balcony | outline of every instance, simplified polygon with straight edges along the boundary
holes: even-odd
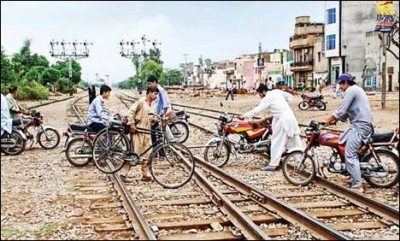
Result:
[[[290,71],[294,72],[303,71],[312,71],[313,69],[313,60],[307,60],[309,61],[298,62],[290,63]]]
[[[309,35],[303,38],[299,38],[293,37],[290,38],[289,48],[292,49],[303,48],[307,47],[314,46],[315,36],[311,35]]]
[[[308,25],[310,26],[295,27],[295,35],[301,35],[314,34],[318,34],[323,35],[324,33],[324,26],[322,25]]]

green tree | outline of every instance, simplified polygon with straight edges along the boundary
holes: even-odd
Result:
[[[212,60],[208,58],[204,60],[206,61],[205,62],[207,66],[208,66],[212,64]]]
[[[1,83],[4,84],[8,84],[13,82],[14,80],[15,82],[15,76],[12,64],[10,60],[5,53],[3,46],[1,46]]]
[[[50,67],[51,68],[46,68],[44,72],[42,73],[41,80],[43,85],[49,85],[47,84],[55,85],[60,77],[60,73],[57,69]]]
[[[69,78],[69,60],[64,60],[66,61],[57,61],[55,65],[50,66],[56,69],[60,72],[60,77]],[[78,84],[81,80],[81,67],[79,63],[78,63],[74,60],[72,60],[72,84]]]
[[[162,86],[167,85],[180,85],[182,81],[183,77],[182,73],[180,70],[174,69],[168,69],[162,73],[159,81]]]
[[[149,76],[152,75],[153,75],[159,79],[163,71],[163,69],[162,65],[155,62],[155,61],[148,59],[150,60],[145,61],[143,64],[140,75],[140,79],[142,82],[146,81]]]

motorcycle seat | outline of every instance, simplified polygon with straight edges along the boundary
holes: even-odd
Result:
[[[83,132],[87,130],[89,132],[96,132],[90,127],[88,126],[90,125],[82,124],[70,124],[70,128],[72,132]]]
[[[386,132],[384,133],[375,133],[371,136],[372,140],[373,143],[388,142],[392,140],[394,133],[395,132]],[[395,137],[395,140],[397,140],[397,137]]]

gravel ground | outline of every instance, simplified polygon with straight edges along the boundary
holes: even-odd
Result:
[[[81,169],[72,167],[66,160],[64,154],[60,153],[64,138],[62,138],[59,147],[53,150],[43,150],[37,144],[33,149],[27,150],[20,156],[1,156],[1,239],[106,239],[115,238],[99,234],[89,227],[77,227],[72,225],[67,221],[71,217],[82,215],[81,211],[86,209],[89,204],[75,202],[69,196],[73,190],[73,181],[82,178],[104,178],[105,175],[97,171],[92,173]],[[219,109],[219,102],[222,101],[225,105],[226,111],[242,113],[256,106],[261,101],[258,96],[245,95],[235,96],[235,101],[225,101],[225,94],[221,95],[207,96],[203,93],[200,97],[192,97],[191,93],[187,93],[184,97],[171,93],[170,97],[173,102],[196,106],[204,106],[208,108]],[[394,129],[399,123],[399,103],[398,92],[394,93],[389,93],[387,97],[386,110],[380,110],[380,95],[370,95],[374,117],[374,121],[377,131],[388,131]],[[61,133],[65,130],[68,122],[74,122],[68,111],[73,99],[51,105],[35,108],[43,114],[45,124],[54,126]],[[300,124],[308,124],[310,119],[327,117],[340,103],[340,99],[334,99],[330,96],[325,97],[328,102],[327,111],[301,111],[296,107],[301,97],[295,96],[291,104]],[[115,112],[126,112],[125,108],[115,97],[105,104]],[[345,128],[348,124],[341,124],[336,128]],[[133,92],[126,92],[134,95]],[[25,103],[29,105],[34,103]]]

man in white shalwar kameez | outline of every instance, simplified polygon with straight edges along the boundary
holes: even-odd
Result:
[[[6,132],[10,134],[11,134],[12,130],[12,119],[10,115],[10,111],[9,108],[8,103],[5,96],[1,93],[1,137]]]
[[[257,91],[262,99],[259,105],[250,111],[238,117],[239,119],[250,118],[265,110],[269,110],[273,117],[272,124],[271,153],[271,159],[269,165],[262,168],[263,171],[274,171],[278,170],[282,154],[286,147],[288,150],[297,149],[302,149],[303,146],[299,135],[300,131],[297,120],[293,112],[288,103],[292,100],[293,96],[291,94],[278,89],[270,90],[264,84],[260,84]]]

